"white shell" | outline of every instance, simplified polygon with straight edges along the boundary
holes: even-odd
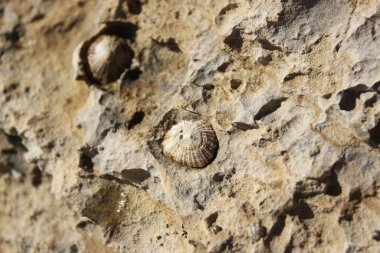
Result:
[[[203,121],[190,121],[184,120],[173,126],[171,128],[165,135],[162,145],[164,155],[183,165],[196,168],[205,167],[213,161],[216,156],[219,147],[218,140],[211,124]]]

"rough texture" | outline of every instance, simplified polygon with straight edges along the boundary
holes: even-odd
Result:
[[[0,137],[1,158],[0,163],[0,252],[161,252],[375,252],[380,250],[380,204],[379,189],[380,151],[380,1],[318,0],[261,0],[257,1],[239,0],[121,0],[95,1],[9,0],[0,2],[0,125],[3,133]],[[131,23],[126,31],[135,56],[132,65],[117,82],[99,88],[74,79],[71,55],[76,45],[90,37],[99,29],[101,22],[116,19]],[[189,119],[210,121],[219,141],[219,149],[216,159],[204,169],[192,169],[181,166],[162,155],[161,143],[166,131],[176,122]]]

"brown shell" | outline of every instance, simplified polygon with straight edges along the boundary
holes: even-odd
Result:
[[[190,121],[184,120],[173,126],[166,133],[162,145],[164,155],[183,165],[196,168],[204,167],[211,163],[216,157],[219,146],[217,137],[210,123],[202,121]]]
[[[75,76],[75,80],[85,80],[87,83],[92,84],[103,85],[117,81],[124,72],[131,66],[133,57],[133,52],[125,38],[118,36],[115,30],[123,30],[123,24],[119,22],[106,23],[99,32],[89,39],[81,43],[73,52],[73,64],[76,71]]]

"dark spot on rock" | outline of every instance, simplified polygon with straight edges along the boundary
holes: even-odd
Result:
[[[298,201],[298,203],[294,203],[294,206],[289,210],[288,214],[291,216],[297,216],[302,220],[310,219],[314,218],[314,214],[312,210],[309,205],[301,200]]]
[[[377,124],[371,129],[368,132],[370,136],[370,137],[369,141],[371,146],[376,147],[378,147],[380,144],[380,120],[378,120]]]
[[[157,44],[162,47],[168,48],[169,50],[177,53],[181,53],[182,52],[179,47],[177,43],[174,38],[170,38],[166,41],[160,41],[153,39],[153,41]]]
[[[84,171],[92,173],[94,164],[92,161],[92,158],[98,154],[98,152],[96,148],[91,147],[87,145],[83,147],[78,150],[79,154],[79,162],[78,166],[84,170]]]
[[[269,247],[270,243],[273,239],[275,237],[279,236],[282,232],[285,226],[285,222],[286,216],[284,215],[278,215],[276,220],[269,232],[267,236],[264,240],[264,245],[267,247]]]
[[[365,101],[364,105],[366,108],[370,107],[374,107],[374,105],[377,101],[377,96],[375,93],[372,97]]]
[[[235,50],[240,51],[243,44],[243,38],[241,37],[241,33],[239,29],[235,28],[234,28],[230,35],[229,35],[225,38],[223,42],[232,49]]]
[[[207,84],[202,87],[202,97],[204,101],[205,102],[206,102],[211,98],[212,92],[211,92],[215,87],[215,86],[211,84]]]
[[[77,245],[74,244],[70,246],[70,253],[78,253],[79,251]]]
[[[130,22],[122,22],[118,23],[113,23],[105,32],[106,34],[118,36],[128,40],[132,42],[134,42],[136,37],[136,33],[138,29],[138,27],[137,25]]]
[[[323,181],[326,185],[325,192],[325,194],[332,196],[338,196],[341,194],[342,190],[342,189],[339,183],[338,178],[336,171],[338,171],[345,166],[345,161],[343,157],[342,159],[341,159],[334,163],[331,170],[328,174],[324,176]]]
[[[20,24],[18,24],[10,31],[5,33],[4,36],[6,40],[11,42],[14,43],[18,42],[20,39],[25,33],[25,31]]]
[[[225,7],[219,12],[219,16],[224,16],[228,12],[239,7],[236,3],[232,3],[234,4],[229,4]]]
[[[358,201],[362,198],[362,194],[360,189],[354,189],[354,190],[350,192],[349,197],[349,201]]]
[[[32,184],[34,187],[38,187],[42,182],[42,174],[41,170],[37,167],[34,167],[32,171]]]
[[[129,12],[136,15],[140,14],[142,10],[142,5],[140,1],[141,0],[127,0],[127,4]]]
[[[368,91],[368,87],[362,84],[360,84],[342,91],[338,94],[341,94],[341,99],[339,103],[340,109],[343,110],[349,111],[353,110],[356,106],[356,99],[358,99],[362,93]]]
[[[3,89],[3,94],[7,94],[15,90],[19,87],[19,83],[11,83],[10,85]]]
[[[233,238],[231,235],[229,238],[222,243],[217,251],[218,253],[227,252],[231,252],[233,248]]]
[[[377,241],[380,241],[380,231],[379,230],[375,230],[374,232],[373,230],[372,237],[373,239]]]
[[[239,88],[242,83],[242,81],[238,79],[234,79],[230,80],[230,82],[231,88],[235,90]]]
[[[322,96],[324,99],[327,99],[331,98],[332,94],[333,93],[328,93]]]
[[[38,13],[31,18],[31,22],[36,22],[43,19],[45,16],[43,13]]]
[[[281,47],[275,45],[266,39],[260,38],[258,39],[257,40],[259,44],[260,44],[263,49],[271,51],[283,51]]]
[[[215,225],[214,227],[213,225],[212,232],[215,234],[217,234],[223,230],[223,228],[217,225]]]
[[[288,81],[295,79],[296,77],[305,75],[305,74],[300,72],[296,72],[294,73],[290,73],[285,76],[284,79],[285,82]]]
[[[213,179],[213,181],[217,183],[221,183],[224,179],[224,174],[220,172],[219,172],[215,174],[212,179]]]
[[[9,134],[3,132],[5,135],[9,143],[10,143],[15,147],[20,149],[25,152],[29,151],[28,150],[22,143],[22,139],[18,134],[16,129],[14,128],[12,128]]]
[[[132,117],[132,119],[128,122],[127,127],[129,130],[133,128],[137,125],[140,124],[143,120],[145,116],[145,113],[142,111],[137,111],[137,113],[136,111]]]
[[[135,69],[131,69],[126,72],[124,79],[126,81],[135,81],[139,79],[141,74],[144,73],[138,68],[133,68]]]
[[[146,180],[151,177],[151,175],[148,171],[138,168],[134,169],[126,169],[121,172],[122,177],[127,180],[133,183],[141,184]]]
[[[380,93],[380,81],[377,82],[376,82],[372,85],[371,89],[376,92],[379,93]]]
[[[265,117],[274,112],[279,108],[281,107],[282,102],[284,102],[287,98],[285,97],[281,97],[283,98],[274,99],[270,101],[261,107],[257,114],[254,116],[254,120],[260,120]]]
[[[205,220],[208,228],[210,228],[216,221],[218,217],[218,212],[213,212],[215,213],[210,214]]]
[[[92,224],[93,224],[93,222],[89,220],[85,220],[80,222],[75,226],[80,229],[84,229],[87,225]]]
[[[257,124],[253,123],[252,124],[248,124],[244,122],[233,122],[232,125],[233,126],[238,129],[243,130],[241,131],[246,131],[254,129],[258,129],[259,128]]]
[[[229,62],[224,62],[224,63],[219,66],[218,65],[217,71],[220,72],[224,73],[227,69],[228,67],[231,63]]]
[[[204,206],[201,204],[197,198],[198,198],[198,195],[194,195],[194,199],[193,200],[195,205],[197,209],[202,210],[204,210]]]

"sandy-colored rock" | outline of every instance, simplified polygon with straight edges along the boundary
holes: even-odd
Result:
[[[234,0],[178,1],[172,0],[40,1],[8,0],[0,3],[0,125],[2,132],[0,136],[0,203],[0,252],[376,252],[380,250],[380,201],[379,197],[380,161],[380,56],[380,1]],[[74,79],[72,52],[78,44],[94,35],[105,21],[119,20],[127,23],[122,32],[134,54],[132,63],[116,82],[99,87]],[[166,132],[177,122],[188,119],[208,121],[215,131],[219,144],[216,158],[204,169],[192,169],[174,162],[163,155],[161,143]]]

